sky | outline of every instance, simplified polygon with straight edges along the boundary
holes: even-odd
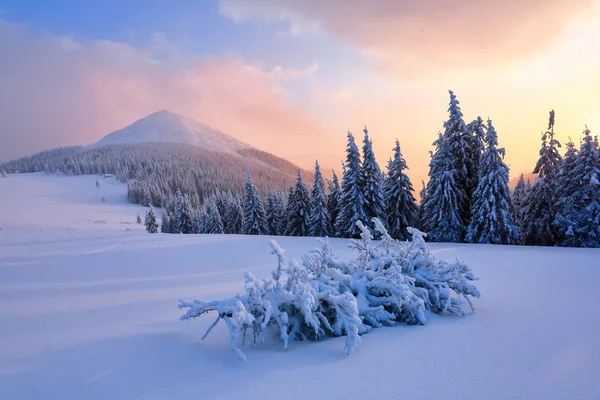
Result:
[[[340,169],[340,160],[345,157],[346,131],[352,131],[360,142],[366,125],[380,164],[383,168],[398,138],[414,185],[427,178],[430,149],[447,116],[450,89],[457,95],[467,123],[478,116],[493,121],[513,177],[533,170],[551,109],[555,109],[557,138],[564,143],[570,138],[577,144],[586,124],[593,134],[600,131],[600,0],[507,0],[502,2],[479,0],[376,0],[201,0],[109,0],[94,2],[71,0],[0,0],[0,162],[59,146],[86,145],[157,110],[164,109],[189,116],[259,148],[288,159],[307,169],[318,159],[322,167]]]

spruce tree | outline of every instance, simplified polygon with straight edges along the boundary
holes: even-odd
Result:
[[[294,211],[293,207],[292,200],[294,196],[294,186],[290,184],[288,191],[285,208],[284,229],[284,235],[289,236],[290,221],[292,220]]]
[[[183,201],[181,209],[179,216],[180,229],[180,233],[185,234],[192,234],[196,233],[194,229],[193,222],[193,209],[189,198],[187,195],[183,195]]]
[[[570,139],[566,144],[566,151],[560,164],[556,177],[556,214],[554,222],[556,229],[556,239],[558,244],[565,246],[571,246],[575,245],[573,240],[575,227],[581,211],[580,186],[576,179],[576,164],[578,160],[578,151],[574,144]]]
[[[207,206],[208,212],[208,217],[206,229],[206,234],[222,234],[224,233],[222,220],[219,211],[218,207],[215,200],[211,200]]]
[[[151,205],[150,208],[146,215],[145,221],[146,231],[149,233],[157,233],[158,231],[158,225],[156,221],[156,215]]]
[[[280,218],[281,216],[280,205],[281,207],[279,194],[274,190],[270,190],[267,197],[267,204],[265,209],[267,226],[267,234],[272,235],[278,235],[280,231],[281,227],[281,223]]]
[[[310,235],[317,237],[325,237],[330,235],[331,229],[331,219],[327,207],[327,198],[325,191],[324,183],[320,168],[318,161],[316,161],[315,165],[314,182],[311,195],[310,222]]]
[[[533,185],[527,200],[527,205],[525,215],[525,244],[532,245],[536,245],[551,246],[555,244],[557,236],[554,222],[556,215],[555,203],[556,199],[556,175],[562,159],[558,151],[560,144],[554,137],[554,132],[555,112],[550,110],[548,129],[542,136],[542,147],[539,152],[540,156],[533,173],[538,174],[538,178]]]
[[[524,241],[523,240],[524,232],[524,217],[526,204],[529,190],[524,178],[524,174],[522,172],[512,194],[512,200],[514,209],[513,216],[517,227],[519,232],[520,242]]]
[[[184,197],[180,190],[178,189],[175,196],[175,202],[174,211],[172,215],[172,233],[181,233],[182,229],[182,216],[184,212]]]
[[[404,171],[408,169],[406,162],[401,153],[400,145],[397,139],[394,149],[394,159],[388,163],[388,168],[384,196],[387,207],[387,213],[386,217],[389,226],[388,233],[394,238],[401,240],[407,240],[411,237],[407,230],[408,227],[416,227],[418,220],[418,207],[413,194],[414,190],[410,179]]]
[[[473,194],[477,186],[479,177],[481,157],[485,149],[484,143],[486,134],[485,131],[486,125],[482,118],[479,116],[468,125],[468,129],[470,133],[469,140],[469,156],[467,160],[468,176],[468,189],[467,194],[472,204],[474,203]]]
[[[366,202],[363,195],[364,181],[364,175],[361,163],[360,154],[355,142],[352,132],[348,132],[347,154],[341,186],[342,194],[340,202],[340,213],[337,218],[336,223],[336,231],[338,236],[358,238],[361,234],[360,230],[356,225],[356,221],[367,221]]]
[[[465,203],[466,193],[457,182],[461,179],[461,174],[457,170],[450,140],[440,133],[438,139],[434,143],[436,150],[430,161],[429,181],[426,189],[425,202],[422,206],[421,221],[423,229],[427,232],[429,240],[436,242],[447,242],[458,243],[463,241],[466,229],[461,213],[461,204]]]
[[[328,188],[329,192],[327,198],[327,209],[330,216],[330,236],[336,236],[336,230],[335,228],[337,219],[340,212],[341,191],[338,178],[334,170],[332,170],[332,179],[327,181],[328,183]]]
[[[266,223],[265,214],[262,201],[253,182],[252,181],[249,169],[247,167],[246,172],[247,175],[245,189],[244,205],[243,232],[247,235],[261,235],[266,233]]]
[[[198,234],[207,234],[208,232],[209,219],[208,210],[208,203],[205,202],[200,209],[199,214],[199,219],[197,231]]]
[[[513,218],[513,207],[508,184],[509,178],[509,170],[503,159],[505,152],[503,148],[498,148],[497,135],[491,120],[488,120],[485,140],[486,148],[481,158],[479,177],[477,187],[474,192],[474,203],[472,209],[472,216],[466,238],[467,242],[486,244],[516,244],[519,240],[519,234]]]
[[[289,236],[308,236],[310,233],[310,199],[308,189],[304,183],[300,171],[298,169],[296,184],[294,189],[293,196],[289,201],[290,207],[290,211],[287,231]]]
[[[232,234],[243,234],[243,222],[244,214],[242,206],[242,202],[238,195],[233,195],[233,193],[230,197],[226,220],[227,220],[227,227],[226,232]]]
[[[593,140],[586,126],[582,143],[572,167],[572,177],[571,192],[562,191],[563,196],[558,202],[557,223],[564,236],[561,244],[566,246],[589,247],[600,247],[600,151],[597,140]],[[559,184],[564,183],[559,180]],[[560,212],[564,210],[564,215]]]
[[[386,217],[386,207],[382,190],[383,180],[383,175],[375,157],[372,147],[372,142],[369,138],[366,126],[363,131],[364,132],[363,149],[363,167],[364,179],[363,194],[365,201],[365,208],[367,219],[364,223],[370,227],[373,234],[377,236],[378,234],[372,224],[372,219],[377,218],[385,225],[387,224]]]
[[[450,89],[449,119],[444,124],[445,130],[443,136],[450,150],[451,156],[450,165],[453,171],[454,181],[457,193],[457,202],[461,219],[465,225],[464,230],[470,221],[470,208],[471,200],[469,196],[474,189],[475,178],[469,174],[476,174],[472,161],[472,135],[464,121],[462,112],[459,105],[459,101]]]
[[[170,222],[169,211],[167,208],[163,208],[163,210],[161,222],[161,233],[170,233],[170,227],[171,223]]]

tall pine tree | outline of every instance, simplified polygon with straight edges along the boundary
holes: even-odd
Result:
[[[150,208],[146,215],[145,220],[146,231],[149,233],[157,233],[158,231],[158,225],[156,221],[156,216],[154,210],[152,206],[150,206]]]
[[[328,188],[329,192],[327,198],[327,209],[330,216],[330,236],[336,236],[336,230],[335,228],[337,219],[340,212],[341,190],[339,184],[338,178],[334,170],[332,170],[332,179],[328,181]]]
[[[520,242],[524,241],[523,240],[524,232],[524,217],[526,204],[530,188],[526,183],[522,172],[518,181],[512,193],[512,199],[514,210],[513,216],[517,227],[519,231]]]
[[[383,183],[383,175],[375,157],[372,146],[372,142],[369,138],[366,126],[363,131],[364,132],[363,149],[363,162],[364,184],[363,194],[365,201],[365,209],[367,217],[366,225],[370,226],[373,234],[377,234],[371,222],[373,218],[378,218],[385,225],[387,224],[386,217],[386,208],[382,189]]]
[[[209,202],[208,207],[208,219],[206,229],[206,234],[222,234],[224,233],[222,220],[219,211],[219,207],[214,199]]]
[[[394,157],[388,164],[388,168],[384,194],[385,202],[387,206],[387,213],[386,217],[389,227],[388,232],[394,238],[401,240],[408,240],[410,236],[407,230],[408,227],[416,227],[418,220],[418,207],[413,194],[414,189],[408,176],[404,171],[408,169],[406,162],[401,153],[400,145],[398,139],[394,148]]]
[[[426,189],[425,202],[422,206],[421,221],[423,229],[427,232],[429,240],[436,242],[447,242],[458,243],[463,241],[466,229],[461,213],[461,204],[465,203],[466,193],[457,182],[461,176],[455,167],[456,164],[449,139],[440,133],[438,139],[434,143],[436,150],[430,161],[429,181]]]
[[[249,169],[246,167],[246,173],[247,175],[245,188],[244,207],[243,230],[244,234],[249,235],[261,235],[266,233],[266,223],[265,214],[262,202],[258,194],[256,187],[252,181]]]
[[[294,189],[292,198],[289,201],[289,211],[290,209],[287,231],[289,236],[308,236],[310,233],[310,201],[308,189],[304,183],[302,177],[300,170],[298,169],[296,185]]]
[[[327,198],[325,191],[324,183],[320,168],[318,161],[316,161],[315,165],[314,182],[311,195],[310,224],[310,235],[317,237],[325,237],[330,235],[331,229],[331,221],[327,206]]]
[[[363,195],[364,181],[364,175],[361,163],[360,153],[351,132],[347,132],[347,137],[348,141],[347,146],[347,156],[341,185],[342,193],[340,204],[340,213],[337,218],[336,223],[336,231],[338,236],[343,237],[360,237],[361,231],[356,225],[356,221],[367,221],[366,202]]]
[[[525,244],[532,245],[536,245],[551,246],[555,244],[557,236],[554,222],[556,215],[555,203],[556,199],[556,175],[562,159],[559,153],[558,149],[561,145],[554,137],[555,112],[550,110],[548,129],[542,136],[542,147],[539,152],[540,156],[533,173],[538,174],[538,178],[533,185],[528,197],[525,215]]]
[[[516,244],[519,240],[519,234],[513,218],[513,207],[508,184],[509,178],[509,169],[503,160],[504,154],[504,149],[498,148],[497,135],[491,121],[488,121],[485,139],[486,148],[481,159],[478,185],[474,192],[474,201],[471,220],[466,238],[467,242],[486,244]]]
[[[574,246],[575,244],[573,240],[575,227],[581,211],[580,185],[576,178],[576,166],[578,159],[578,151],[574,144],[570,139],[566,144],[566,150],[556,175],[556,214],[554,224],[556,228],[556,237],[557,243],[566,246]]]
[[[561,233],[562,245],[566,246],[589,247],[600,247],[600,152],[597,140],[592,139],[590,132],[586,127],[582,144],[571,167],[571,173],[561,171],[567,167],[565,161],[559,175],[559,185],[567,184],[560,177],[570,175],[569,191],[565,190],[559,191],[562,196],[557,202],[558,211],[556,222]]]

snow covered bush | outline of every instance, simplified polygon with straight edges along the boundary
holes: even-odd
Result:
[[[301,262],[286,259],[284,250],[271,240],[272,254],[277,255],[278,263],[270,278],[259,280],[249,273],[245,275],[244,293],[229,299],[206,302],[197,300],[190,302],[180,300],[179,308],[187,309],[180,319],[187,320],[216,311],[217,317],[206,333],[203,340],[221,319],[225,322],[230,332],[232,349],[243,361],[245,357],[240,348],[250,340],[255,344],[264,343],[270,330],[275,329],[287,349],[289,340],[317,340],[329,336],[346,336],[344,351],[349,355],[360,342],[360,336],[372,329],[397,323],[426,324],[426,310],[436,313],[445,312],[458,315],[466,314],[466,303],[473,310],[469,297],[479,297],[480,293],[472,283],[475,278],[468,266],[460,262],[451,263],[435,260],[424,240],[425,234],[414,228],[407,228],[413,239],[405,243],[392,239],[379,219],[373,218],[373,224],[381,239],[375,241],[369,229],[360,220],[356,223],[362,238],[352,240],[349,245],[358,255],[348,262],[341,261],[334,255],[327,239],[319,239],[322,247],[304,255]]]

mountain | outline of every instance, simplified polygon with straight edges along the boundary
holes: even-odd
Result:
[[[138,143],[178,143],[202,148],[208,150],[225,153],[236,153],[240,150],[253,147],[206,125],[200,123],[191,118],[187,117],[166,110],[162,110],[153,113],[124,128],[109,134],[97,142],[86,148],[90,149],[110,145]]]
[[[0,169],[9,172],[58,172],[77,175],[88,174],[115,174],[121,181],[129,182],[129,198],[131,202],[159,206],[172,202],[173,196],[178,190],[189,195],[194,207],[200,206],[206,198],[218,192],[244,193],[245,167],[250,169],[253,180],[262,196],[272,189],[280,189],[286,194],[289,186],[295,183],[298,166],[273,154],[257,149],[234,138],[191,119],[162,109],[124,128],[109,134],[97,142],[87,147],[74,146],[49,150],[0,165]],[[312,173],[301,169],[306,184],[312,183]]]

